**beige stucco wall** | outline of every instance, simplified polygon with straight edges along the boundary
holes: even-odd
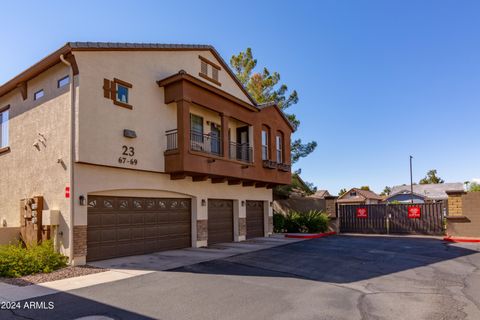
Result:
[[[175,74],[182,69],[205,82],[206,80],[198,76],[200,69],[199,54],[215,62],[212,53],[204,51],[142,51],[112,52],[99,51],[95,52],[74,52],[80,71],[80,83],[81,83],[79,116],[79,139],[77,149],[77,160],[81,162],[160,172],[164,171],[164,159],[163,154],[166,144],[165,131],[177,128],[176,115],[176,107],[174,103],[168,105],[164,104],[163,89],[158,86],[156,81]],[[117,78],[131,83],[133,87],[129,93],[129,103],[133,106],[131,110],[114,105],[110,99],[104,98],[103,93],[103,82],[105,78],[111,80]],[[222,84],[220,88],[241,99],[248,101],[246,97],[223,69],[219,74],[219,79]],[[122,155],[122,149],[124,145],[135,148],[135,156],[130,159],[137,159],[137,164],[133,165],[128,163],[120,164],[119,159]],[[138,136],[135,140],[123,137],[123,129],[135,130]]]
[[[10,153],[0,154],[0,219],[5,219],[7,223],[7,228],[0,226],[0,243],[8,242],[11,237],[16,233],[11,231],[20,226],[20,200],[27,197],[44,196],[44,209],[52,209],[59,210],[64,214],[68,212],[68,203],[64,196],[64,192],[69,180],[69,131],[70,94],[68,85],[62,88],[57,88],[57,80],[69,74],[68,68],[62,64],[58,64],[42,74],[28,82],[28,98],[24,102],[18,89],[13,91],[0,99],[0,108],[10,104],[9,137]],[[64,236],[68,236],[67,217],[64,216],[59,230],[64,232]],[[37,101],[33,100],[34,92],[44,88],[45,96]],[[62,158],[65,167],[57,161]],[[34,145],[38,144],[38,150]]]

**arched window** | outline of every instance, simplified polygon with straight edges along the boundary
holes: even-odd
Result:
[[[276,135],[276,159],[277,163],[284,163],[284,136],[282,132],[280,131],[278,131]]]
[[[262,148],[262,160],[269,160],[269,129],[267,126],[263,125],[262,128],[261,138]]]

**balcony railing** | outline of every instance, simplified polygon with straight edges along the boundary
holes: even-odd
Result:
[[[190,136],[190,149],[194,151],[204,152],[207,153],[219,156],[223,156],[222,147],[222,139],[216,135],[206,134],[191,132]]]
[[[235,142],[230,142],[230,150],[229,155],[230,159],[236,160],[244,162],[251,163],[253,162],[253,148],[247,143],[240,144]]]
[[[178,147],[178,138],[177,129],[172,129],[174,130],[170,130],[166,131],[167,145],[166,151],[172,150],[176,150]]]

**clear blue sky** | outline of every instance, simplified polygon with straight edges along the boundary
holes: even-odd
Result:
[[[268,1],[112,1],[9,1],[2,4],[1,20],[0,83],[4,82],[68,41],[106,41],[213,44],[226,60],[241,50],[251,47],[261,67],[266,66],[281,73],[283,82],[299,92],[300,102],[289,110],[297,114],[302,124],[295,136],[306,140],[317,140],[319,145],[314,154],[296,164],[296,168],[301,167],[304,179],[337,194],[339,188],[368,185],[380,193],[384,186],[409,183],[408,156],[414,155],[414,179],[418,181],[429,169],[436,168],[447,182],[460,182],[480,177],[480,1],[407,0],[389,1]]]

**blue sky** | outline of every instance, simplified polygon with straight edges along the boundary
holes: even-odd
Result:
[[[300,102],[288,111],[296,113],[302,124],[295,136],[306,140],[316,140],[319,145],[315,153],[297,163],[304,179],[336,194],[340,188],[367,185],[379,192],[387,185],[409,183],[408,157],[414,155],[414,179],[418,181],[430,169],[437,169],[440,176],[450,183],[480,178],[480,8],[480,1],[407,1],[345,1],[325,1],[78,1],[73,5],[63,1],[10,1],[2,4],[1,20],[0,83],[3,83],[68,41],[106,41],[213,44],[227,61],[234,54],[248,47],[252,48],[260,67],[266,66],[282,74],[282,81],[299,92]]]

